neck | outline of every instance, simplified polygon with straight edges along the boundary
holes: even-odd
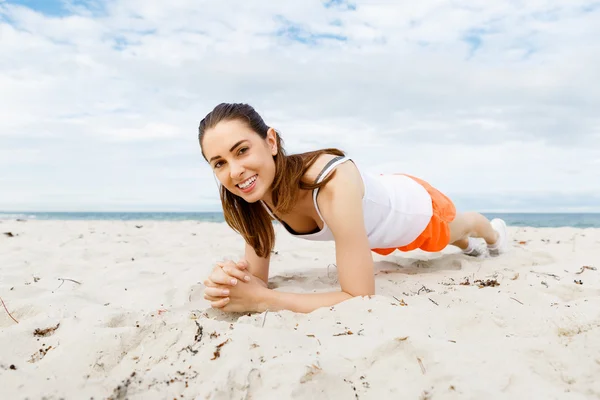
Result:
[[[264,203],[268,205],[271,210],[275,209],[274,208],[274,205],[272,199],[272,191],[270,190],[268,191],[267,191],[261,199]]]

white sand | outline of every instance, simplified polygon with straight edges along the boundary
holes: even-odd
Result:
[[[587,399],[600,398],[600,230],[510,228],[514,243],[512,253],[495,259],[475,260],[450,251],[446,254],[398,253],[385,258],[376,256],[377,297],[359,298],[305,315],[283,312],[236,317],[210,309],[203,299],[201,283],[217,259],[242,256],[242,240],[224,224],[189,222],[4,221],[0,223],[0,295],[18,324],[0,307],[0,398],[91,399],[281,399],[314,397],[318,399]],[[280,290],[308,291],[337,289],[335,263],[333,244],[302,241],[280,231],[269,280]],[[458,285],[466,280],[497,279],[499,287],[483,287]],[[34,330],[59,326],[50,336],[36,337]],[[583,265],[598,267],[577,274]],[[213,359],[218,345],[222,344],[219,358]]]

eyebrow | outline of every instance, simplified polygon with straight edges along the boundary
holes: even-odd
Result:
[[[229,152],[233,152],[235,149],[236,148],[246,141],[248,140],[241,140],[236,143],[230,148]],[[210,162],[214,161],[213,160],[221,158],[221,156],[219,155],[217,155],[213,157],[208,161]]]

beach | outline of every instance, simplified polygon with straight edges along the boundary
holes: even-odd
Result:
[[[86,221],[0,220],[0,321],[0,386],[3,399],[260,399],[396,399],[600,399],[600,229],[510,227],[511,251],[497,258],[475,259],[463,255],[451,246],[442,253],[396,252],[386,257],[375,255],[376,296],[356,298],[303,315],[287,311],[234,315],[212,309],[203,297],[203,283],[216,261],[243,257],[243,240],[225,224],[196,221]],[[271,263],[269,284],[274,290],[304,292],[338,290],[334,243],[311,242],[293,238],[277,225],[277,242]]]

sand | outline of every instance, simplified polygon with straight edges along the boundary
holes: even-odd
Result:
[[[242,257],[243,241],[224,224],[192,221],[174,222],[138,221],[29,221],[1,221],[0,226],[0,295],[17,324],[0,305],[0,389],[3,399],[303,399],[313,397],[319,399],[600,399],[600,229],[542,229],[510,227],[511,253],[492,259],[471,259],[450,248],[440,254],[396,253],[385,258],[375,255],[377,296],[354,299],[304,315],[286,311],[234,316],[210,308],[203,298],[203,281],[216,260]],[[315,243],[293,238],[278,227],[278,241],[270,272],[270,283],[275,290],[306,292],[338,289],[333,243]]]

